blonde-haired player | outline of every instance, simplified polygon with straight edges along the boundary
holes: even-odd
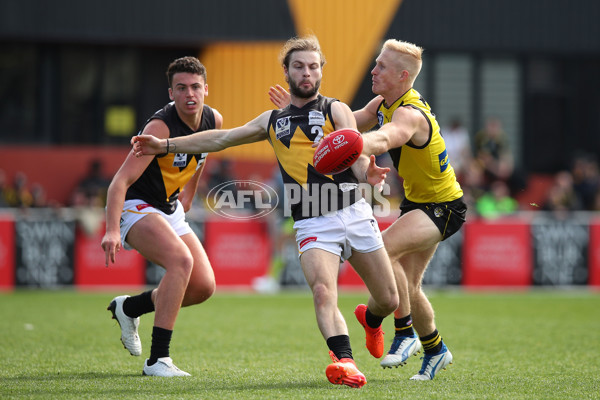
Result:
[[[359,130],[366,130],[378,123],[381,128],[363,135],[364,146],[363,153],[369,155],[378,155],[388,152],[403,182],[405,197],[401,205],[401,216],[383,234],[385,246],[392,262],[400,297],[400,306],[395,312],[395,325],[396,333],[390,350],[380,364],[384,367],[403,365],[411,355],[416,354],[422,345],[425,353],[420,371],[410,379],[417,380],[432,380],[436,373],[452,362],[452,355],[441,338],[434,321],[434,311],[421,286],[424,273],[440,242],[457,232],[465,221],[466,207],[462,197],[463,193],[450,162],[439,126],[428,102],[412,87],[422,67],[422,48],[411,43],[390,39],[385,42],[372,70],[372,92],[378,95],[363,108],[354,112]],[[419,336],[413,330],[413,325]]]

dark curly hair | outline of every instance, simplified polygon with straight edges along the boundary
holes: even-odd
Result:
[[[172,85],[172,79],[174,74],[184,72],[201,75],[203,77],[205,84],[207,81],[207,75],[205,66],[195,57],[190,56],[186,56],[175,60],[168,66],[166,73],[168,81],[169,87],[173,86]]]

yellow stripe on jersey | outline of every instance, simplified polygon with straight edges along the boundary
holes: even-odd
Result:
[[[281,166],[292,179],[306,189],[309,180],[308,175],[308,167],[313,165],[313,156],[316,148],[312,147],[314,142],[306,136],[299,125],[295,130],[291,138],[289,148],[279,140],[276,139],[276,134],[271,128],[269,133],[274,151]],[[327,117],[325,123],[321,128],[325,137],[335,130],[330,120]],[[328,174],[327,177],[332,178]]]
[[[169,153],[165,156],[157,159],[159,164],[165,190],[165,199],[168,203],[169,198],[178,190],[181,191],[185,185],[191,178],[196,171],[197,165],[198,164],[195,157],[184,156],[188,158],[188,163],[182,171],[180,167],[173,166],[176,154]]]
[[[280,166],[283,181],[286,186],[286,194],[292,215],[295,221],[302,219],[315,217],[327,212],[344,208],[360,199],[360,194],[356,187],[359,182],[350,169],[334,175],[322,175],[315,170],[313,164],[313,158],[316,147],[312,147],[315,142],[334,131],[334,121],[332,121],[331,104],[338,100],[318,95],[316,99],[309,102],[300,108],[290,105],[282,109],[272,111],[269,119],[268,128],[269,141],[274,151]]]
[[[291,139],[289,148],[284,144],[278,140],[272,140],[271,142],[274,151],[279,162],[282,167],[290,177],[304,188],[306,188],[308,177],[308,163],[312,164],[312,159],[314,152],[314,148],[312,148],[312,142],[303,133],[299,127],[297,127]]]

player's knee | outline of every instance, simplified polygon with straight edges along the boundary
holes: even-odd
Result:
[[[378,304],[382,311],[386,313],[386,315],[392,313],[398,308],[399,304],[399,299],[397,291],[389,290],[384,296],[380,296],[378,300]]]
[[[200,282],[189,283],[183,303],[182,306],[187,306],[201,303],[209,299],[214,293],[216,289],[216,285],[214,279]]]
[[[165,265],[165,269],[170,273],[178,274],[188,280],[191,274],[193,267],[194,260],[192,256],[189,252],[183,252],[180,254],[171,256],[168,265]]]
[[[387,309],[389,312],[390,313],[394,312],[399,306],[399,298],[397,293],[395,293],[395,295],[391,297],[390,301],[387,304],[388,308]]]
[[[200,283],[195,285],[194,293],[198,303],[206,300],[211,297],[214,293],[216,289],[216,284],[214,279],[206,279]]]
[[[315,308],[319,308],[324,306],[328,304],[336,298],[334,294],[327,285],[323,284],[316,284],[312,287],[313,295],[313,299],[315,306]]]
[[[422,287],[420,283],[416,284],[410,284],[410,282],[409,281],[408,288],[408,293],[409,297],[411,300],[416,298],[422,296]]]

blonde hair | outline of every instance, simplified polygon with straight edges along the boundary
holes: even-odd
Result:
[[[280,53],[279,58],[281,64],[287,68],[289,68],[289,63],[292,53],[296,51],[313,51],[318,53],[320,57],[321,63],[322,68],[325,64],[326,60],[321,50],[319,42],[316,36],[312,35],[301,37],[295,37],[288,40],[283,47]]]
[[[411,83],[414,83],[414,81],[420,72],[422,65],[422,54],[424,49],[412,43],[393,39],[388,39],[383,43],[382,51],[387,49],[394,51],[398,54],[397,62],[397,67],[400,69],[404,69],[408,71],[411,79]]]

